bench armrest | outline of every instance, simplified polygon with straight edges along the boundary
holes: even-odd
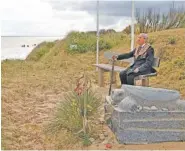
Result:
[[[144,77],[150,77],[157,76],[157,72],[156,72],[154,73],[153,73],[142,75]]]

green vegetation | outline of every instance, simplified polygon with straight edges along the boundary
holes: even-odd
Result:
[[[71,136],[75,135],[82,140],[84,146],[87,146],[91,144],[91,141],[89,140],[90,136],[93,136],[93,130],[95,127],[92,122],[92,118],[96,116],[98,112],[98,108],[100,107],[101,101],[101,97],[100,97],[95,93],[91,90],[90,85],[91,87],[90,81],[88,82],[86,76],[85,79],[83,74],[83,77],[79,78],[77,81],[76,88],[70,92],[69,92],[65,95],[64,96],[64,100],[63,100],[58,104],[56,113],[53,119],[49,124],[46,132],[55,136],[56,134],[61,133],[64,129],[71,133]],[[81,79],[83,78],[84,80]]]
[[[71,91],[76,81],[82,73],[86,72],[91,81],[92,87],[100,96],[108,93],[97,87],[98,76],[93,65],[96,60],[96,53],[92,44],[96,44],[92,39],[96,40],[96,35],[92,33],[80,33],[76,32],[76,37],[71,33],[63,40],[47,45],[46,43],[41,47],[36,47],[26,60],[8,60],[2,62],[2,145],[4,149],[52,149],[81,149],[81,144],[86,145],[90,145],[89,137],[93,137],[96,141],[98,133],[100,134],[102,128],[99,124],[93,123],[93,117],[98,119],[99,115],[95,115],[99,106],[105,100],[100,100],[90,91],[79,96],[71,92],[64,97],[64,93]],[[155,49],[155,55],[161,57],[161,63],[158,69],[158,75],[150,79],[150,86],[178,90],[183,98],[185,98],[185,55],[184,50],[185,46],[184,39],[185,28],[181,28],[149,33],[149,41]],[[124,33],[106,32],[100,34],[101,39],[110,45],[112,50],[121,53],[130,52],[130,36]],[[83,127],[83,122],[82,118],[83,108],[80,107],[80,103],[83,107],[83,99],[89,95],[87,110],[88,128],[86,134],[82,133],[77,134]],[[73,43],[75,38],[78,45],[80,45],[86,48],[82,50],[67,50],[68,46]],[[109,50],[106,45],[102,45],[99,63],[108,63],[103,55],[104,51]],[[44,125],[49,123],[48,129],[52,135],[46,134]],[[176,44],[169,44],[170,37],[174,37]],[[108,86],[109,80],[108,73],[105,78],[105,82]],[[120,85],[120,81],[117,79],[117,85]],[[55,131],[56,136],[53,135]]]
[[[68,34],[68,35],[65,39],[65,47],[68,52],[72,53],[76,52],[80,53],[84,53],[90,51],[96,51],[96,34],[94,33],[75,32],[72,32]],[[105,32],[101,34],[100,33],[99,50],[109,50],[114,47],[119,45],[124,42],[127,43],[128,36],[126,34],[122,33],[109,32]]]
[[[185,28],[185,10],[184,6],[179,7],[177,8],[173,6],[172,5],[167,13],[161,13],[159,9],[149,8],[146,11],[142,11],[138,8],[136,8],[136,20],[137,22],[135,26],[135,32],[136,34],[141,33],[146,33],[160,31],[170,29],[181,28]],[[131,26],[128,26],[125,30],[124,28],[124,32],[128,34],[131,32]]]
[[[83,117],[85,113],[84,108],[84,101],[86,101],[86,109],[87,107],[86,114],[88,119],[89,119],[94,116],[97,112],[100,105],[100,103],[101,99],[99,98],[98,97],[96,93],[92,92],[92,90],[87,90],[80,95],[73,91],[65,95],[64,100],[62,100],[59,104],[57,108],[57,112],[56,113],[54,119],[49,126],[48,131],[54,134],[58,133],[63,128],[67,129],[69,131],[74,134],[79,132],[79,131],[83,129]]]
[[[169,44],[176,44],[176,38],[174,37],[169,37],[168,40],[169,40]]]
[[[45,55],[46,55],[55,44],[55,42],[43,42],[37,46],[32,52],[31,55],[30,53],[26,59],[27,60],[38,61]]]

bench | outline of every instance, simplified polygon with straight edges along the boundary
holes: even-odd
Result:
[[[119,55],[118,53],[112,52],[105,52],[103,56],[109,60],[109,64],[92,64],[98,68],[98,85],[101,87],[105,86],[104,85],[104,72],[110,72],[110,76],[111,76],[112,64],[112,56],[115,55]],[[145,86],[149,86],[149,77],[157,76],[157,72],[155,73],[148,74],[144,75],[141,75],[137,77],[136,77],[134,81],[135,85]],[[161,60],[157,57],[155,57],[153,63],[152,67],[159,67],[160,61]],[[126,68],[118,66],[114,66],[114,72],[119,72],[126,69]],[[133,62],[133,58],[129,58],[131,59],[126,59],[120,61],[131,63]],[[116,83],[116,76],[114,73],[113,79],[113,83]]]

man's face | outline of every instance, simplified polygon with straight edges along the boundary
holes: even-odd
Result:
[[[144,37],[140,34],[137,39],[137,43],[138,45],[142,45],[146,42],[145,41]]]

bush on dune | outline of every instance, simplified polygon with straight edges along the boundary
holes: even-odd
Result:
[[[51,48],[55,45],[55,42],[43,42],[41,43],[35,48],[33,50],[28,56],[26,59],[27,60],[35,61],[39,61],[43,56],[49,52]]]
[[[96,51],[96,34],[92,32],[93,33],[75,32],[70,32],[66,38],[65,37],[66,50],[71,53],[77,52],[80,53],[84,53],[90,51]],[[100,34],[99,46],[99,50],[108,50],[118,45],[123,42],[124,39],[126,39],[126,34],[122,33],[109,32],[107,33]]]

